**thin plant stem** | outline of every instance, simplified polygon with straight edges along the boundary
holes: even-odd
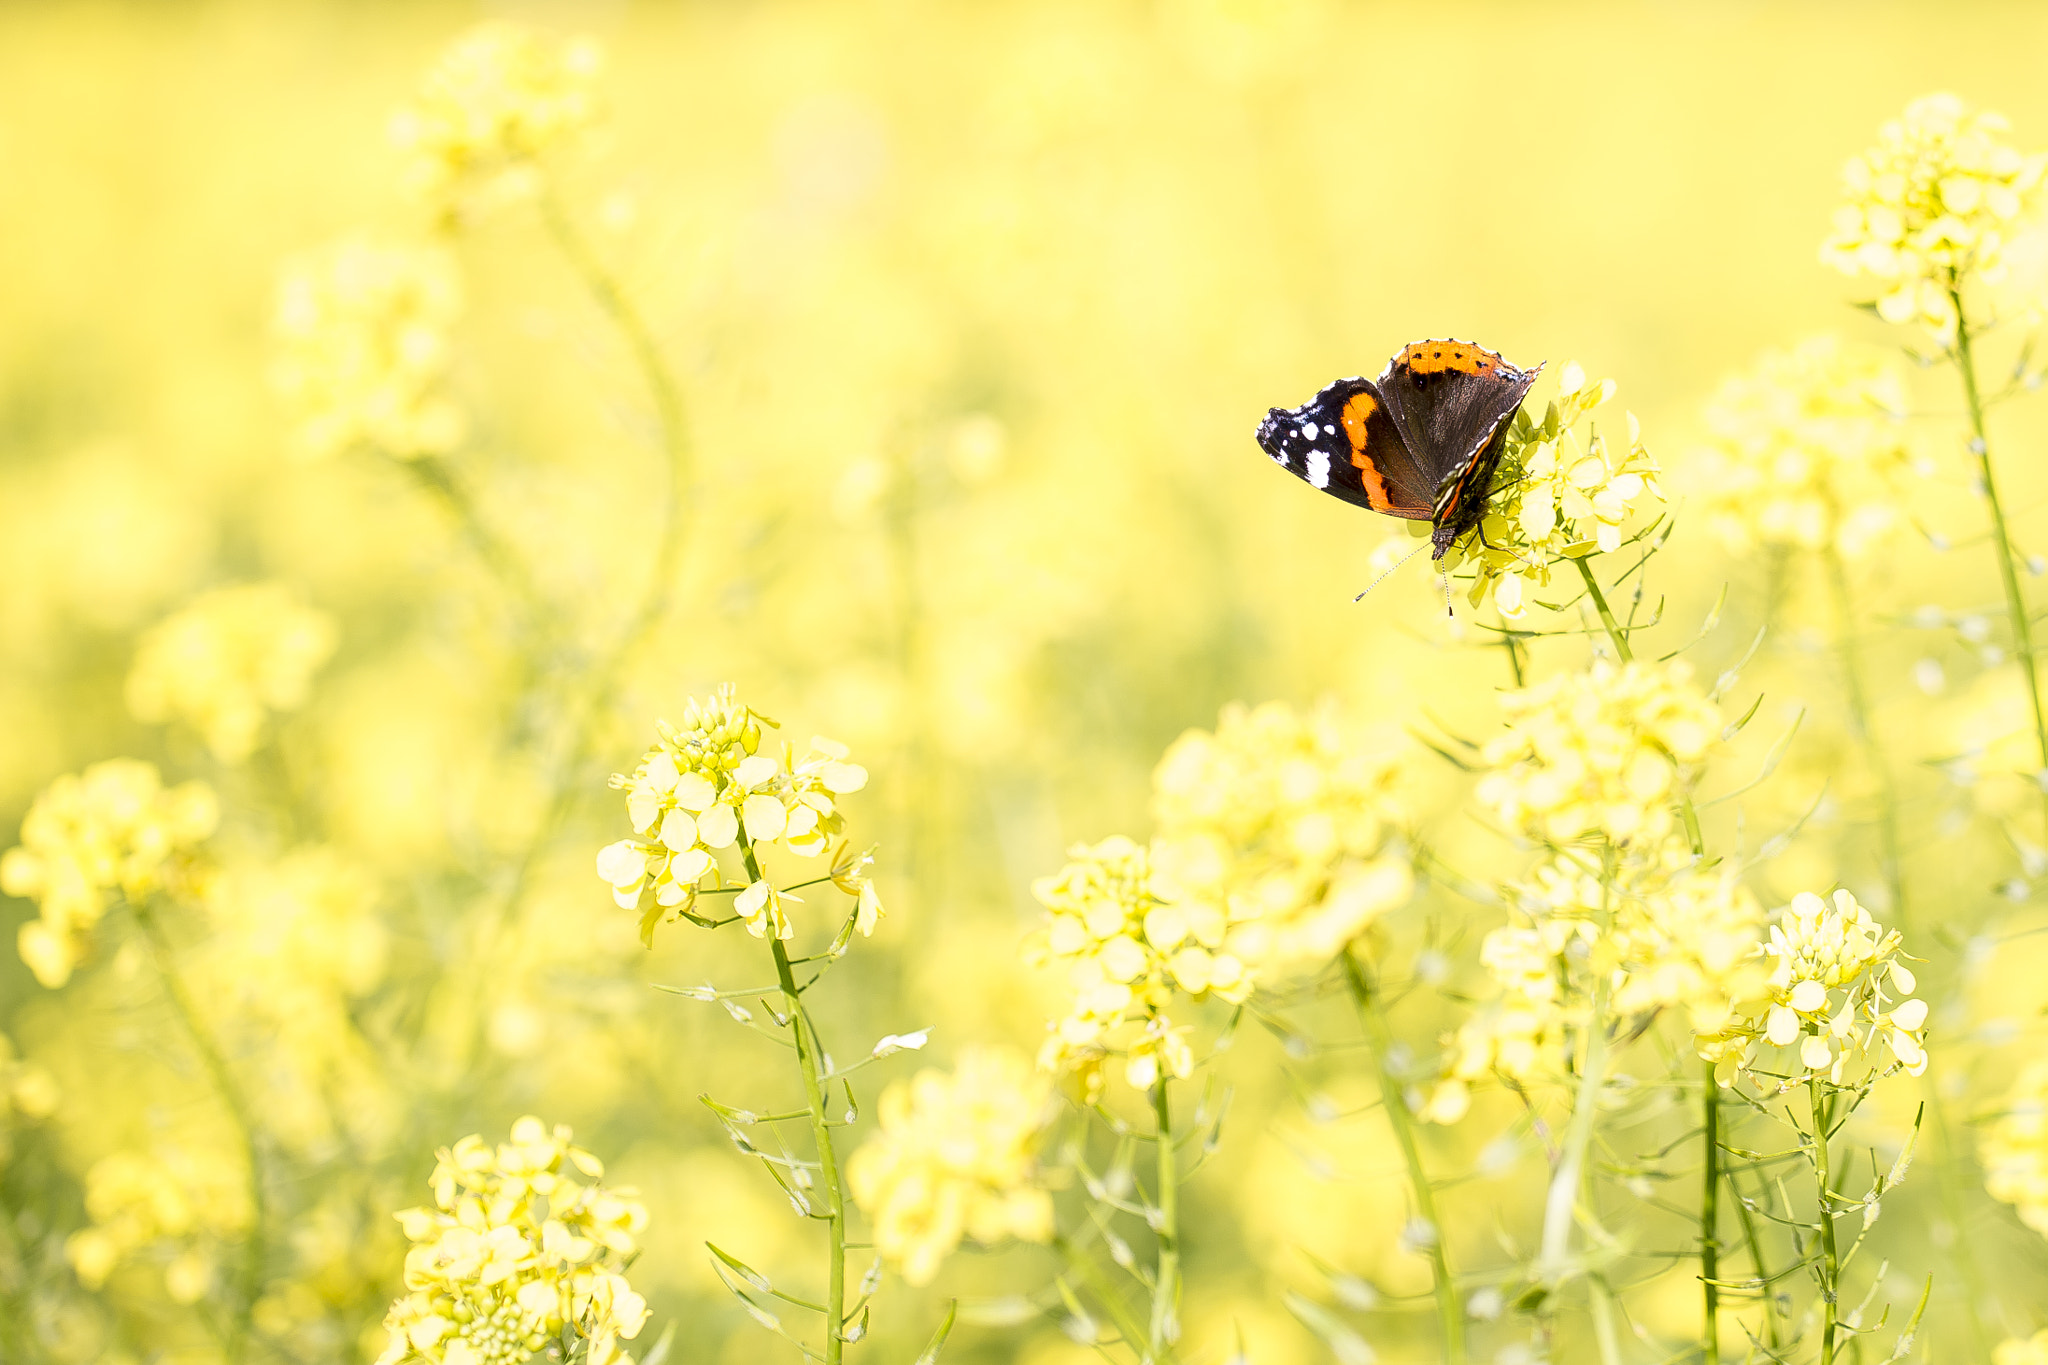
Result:
[[[1703,1132],[1704,1168],[1702,1176],[1700,1261],[1703,1291],[1702,1359],[1705,1365],[1716,1365],[1719,1360],[1719,1188],[1721,1180],[1720,1161],[1720,1095],[1713,1061],[1703,1063]]]
[[[1987,440],[1985,414],[1959,281],[1951,280],[1949,292],[1956,319],[1956,339],[1950,352],[1962,381],[1972,436],[1969,447],[1977,458],[1980,481],[1991,513],[1993,535],[2015,648],[2031,704],[2042,771],[2048,771],[2048,709],[2044,709],[2028,611],[2021,589],[2005,513],[1997,489]],[[2044,820],[2048,820],[2048,786],[2042,788]]]
[[[1772,1291],[1768,1283],[1769,1273],[1759,1231],[1753,1214],[1742,1192],[1735,1168],[1728,1168],[1726,1174],[1755,1274],[1763,1292],[1764,1331],[1767,1345],[1775,1351],[1783,1345]],[[1761,1188],[1763,1178],[1759,1172],[1759,1183]]]
[[[1607,1026],[1608,984],[1605,974],[1597,974],[1587,1024],[1587,1042],[1578,1087],[1563,1146],[1547,1194],[1538,1263],[1539,1274],[1552,1283],[1562,1278],[1568,1259],[1571,1235],[1607,1061]]]
[[[1164,1361],[1173,1358],[1173,1344],[1179,1337],[1178,1303],[1180,1291],[1180,1233],[1178,1219],[1178,1168],[1172,1131],[1169,1089],[1170,1082],[1163,1074],[1150,1089],[1156,1127],[1155,1136],[1158,1187],[1156,1193],[1160,1222],[1157,1231],[1157,1261],[1149,1328],[1150,1349],[1147,1360]]]
[[[267,1198],[253,1113],[216,1039],[201,1017],[196,1002],[177,967],[169,938],[147,902],[139,901],[131,905],[173,1009],[210,1078],[241,1139],[247,1171],[247,1193],[250,1203],[250,1229],[244,1244],[234,1315],[224,1339],[224,1354],[230,1365],[244,1359],[253,1321],[253,1311],[261,1290],[266,1251]]]
[[[1589,1293],[1592,1321],[1600,1365],[1623,1365],[1618,1333],[1613,1318],[1616,1297],[1603,1279],[1597,1275],[1589,1278]]]
[[[1858,630],[1845,565],[1832,543],[1822,552],[1838,622],[1846,699],[1849,704],[1851,727],[1879,784],[1881,806],[1879,826],[1882,850],[1882,871],[1891,899],[1891,909],[1902,931],[1909,930],[1900,835],[1897,787],[1874,727],[1858,640]]]
[[[1823,1096],[1821,1080],[1815,1078],[1808,1081],[1808,1095],[1812,1118],[1812,1159],[1816,1183],[1818,1223],[1822,1248],[1822,1259],[1817,1266],[1822,1302],[1822,1335],[1819,1365],[1833,1365],[1839,1316],[1839,1280],[1840,1266],[1832,1208],[1829,1145],[1829,1108]]]
[[[790,960],[780,938],[769,938],[777,978],[789,1015],[814,1142],[820,1158],[820,1180],[826,1197],[828,1230],[828,1282],[825,1319],[826,1334],[824,1358],[828,1365],[839,1365],[844,1353],[846,1221],[844,1190],[831,1134],[820,1063],[824,1049],[803,1007]],[[740,845],[747,872],[755,882],[763,877],[750,842],[742,833]]]
[[[1401,1149],[1418,1215],[1428,1223],[1434,1234],[1428,1248],[1445,1365],[1463,1365],[1467,1358],[1463,1313],[1445,1247],[1445,1227],[1437,1211],[1433,1187],[1425,1169],[1412,1116],[1402,1096],[1402,1088],[1388,1061],[1394,1040],[1380,998],[1349,945],[1341,955],[1346,977],[1376,1067],[1384,1112]]]

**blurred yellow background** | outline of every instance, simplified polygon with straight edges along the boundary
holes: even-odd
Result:
[[[1305,490],[1258,454],[1254,423],[1423,336],[1449,335],[1616,379],[1679,500],[1705,397],[1757,352],[1824,329],[1880,338],[1816,256],[1845,158],[1914,95],[1945,88],[2009,115],[2022,146],[2048,141],[2048,10],[2028,4],[1346,4],[1329,2],[389,5],[250,2],[0,6],[0,832],[54,776],[123,754],[217,785],[231,848],[328,842],[371,878],[387,964],[352,1006],[367,1033],[484,1043],[421,1046],[334,1084],[327,1118],[279,1112],[299,1241],[332,1243],[292,1324],[305,1359],[366,1359],[403,1253],[381,1212],[419,1201],[432,1147],[532,1112],[566,1124],[645,1195],[654,1221],[633,1280],[681,1330],[672,1359],[761,1360],[772,1350],[704,1268],[707,1235],[761,1265],[803,1264],[803,1228],[724,1142],[696,1095],[746,1100],[760,1060],[722,1017],[643,983],[752,980],[750,943],[666,930],[648,954],[589,866],[621,823],[604,775],[633,765],[661,715],[728,679],[791,734],[842,739],[874,776],[848,819],[877,840],[889,917],[835,1026],[850,1036],[935,1024],[935,1054],[992,1038],[1034,1047],[1051,1006],[1015,949],[1039,913],[1027,890],[1073,840],[1146,831],[1147,776],[1166,743],[1231,700],[1339,698],[1370,718],[1481,734],[1506,676],[1499,651],[1443,610],[1420,560],[1356,606],[1374,547],[1401,528]],[[545,805],[549,707],[628,612],[648,572],[661,479],[636,376],[527,213],[509,212],[466,235],[456,388],[473,424],[460,458],[569,629],[544,657],[449,520],[390,462],[294,463],[268,382],[270,307],[280,261],[348,231],[423,232],[397,180],[384,123],[451,35],[491,14],[592,34],[606,47],[607,133],[573,178],[574,197],[682,376],[700,472],[674,610],[605,719],[563,827],[545,842],[512,933],[487,924]],[[1340,1155],[1341,1200],[1301,1160],[1305,1132],[1262,1036],[1235,1058],[1245,1120],[1197,1183],[1189,1337],[1223,1360],[1234,1319],[1262,1365],[1324,1358],[1278,1297],[1308,1279],[1296,1246],[1341,1258],[1392,1295],[1426,1293],[1426,1267],[1398,1250],[1393,1156],[1377,1130],[1314,1136]],[[77,1219],[85,1170],[117,1148],[224,1142],[207,1092],[162,1036],[160,1004],[118,953],[55,993],[0,953],[0,1029],[55,1076],[66,1099],[10,1187],[24,1244]],[[123,691],[138,634],[209,586],[281,578],[339,621],[339,648],[264,760],[227,770],[189,733],[133,721]],[[155,1283],[114,1281],[115,1310],[61,1286],[62,1259],[0,1289],[60,1359],[205,1358]],[[1925,424],[1926,518],[1959,548],[1911,547],[1867,572],[1882,610],[1991,604],[1951,421]],[[1753,674],[1774,737],[1802,700],[1824,708],[1749,817],[1752,844],[1810,805],[1845,747],[1821,655],[1794,610]],[[1875,652],[1881,697],[1931,710],[1900,764],[1959,752],[2018,694],[1967,655],[1901,635]],[[1652,575],[1676,649],[1730,582],[1727,618],[1697,656],[1706,676],[1740,657],[1764,616],[1765,566],[1730,562],[1680,508],[1680,533]],[[1928,883],[1977,923],[2006,845],[1994,828],[1940,823],[1976,797],[1917,767],[1908,782]],[[1822,819],[1758,879],[1765,894],[1871,877],[1866,843]],[[2041,412],[2018,406],[1997,427],[2023,529],[2044,495]],[[1081,1359],[1052,1326],[958,1332],[948,1361]],[[868,1359],[909,1358],[937,1300],[890,1292]],[[1986,1205],[1985,1260],[2038,1287],[2043,1246]],[[1538,1187],[1503,1177],[1472,1193],[1472,1243]],[[2044,988],[2025,973],[1951,1026],[2025,1016]],[[1028,1251],[964,1269],[974,1293],[1037,1282]],[[1443,1169],[1475,1161],[1490,1135],[1475,1121],[1442,1140]],[[1927,704],[1907,677],[1919,657],[1943,658],[1949,692]],[[1657,1331],[1695,1310],[1680,1289],[1641,1308]],[[1374,1332],[1386,1359],[1416,1359],[1399,1317]],[[1952,417],[1957,400],[1929,378],[1925,408]],[[1472,833],[1445,817],[1452,857]]]

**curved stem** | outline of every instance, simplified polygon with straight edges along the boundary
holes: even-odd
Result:
[[[1160,1216],[1157,1232],[1157,1265],[1150,1320],[1150,1349],[1146,1359],[1157,1362],[1172,1358],[1172,1347],[1179,1337],[1178,1303],[1180,1291],[1180,1244],[1177,1191],[1179,1177],[1171,1123],[1168,1079],[1162,1075],[1150,1090],[1156,1125],[1155,1137],[1158,1187],[1156,1194]]]
[[[203,1021],[195,1001],[176,966],[169,938],[145,901],[131,905],[174,1010],[241,1137],[247,1169],[247,1192],[250,1203],[250,1228],[244,1247],[235,1314],[225,1339],[225,1355],[231,1365],[243,1359],[253,1319],[253,1310],[261,1291],[266,1249],[267,1202],[253,1113],[226,1060],[225,1054]]]
[[[1822,1260],[1816,1267],[1820,1283],[1823,1322],[1820,1365],[1833,1365],[1839,1316],[1839,1260],[1831,1199],[1829,1140],[1829,1108],[1823,1097],[1822,1084],[1817,1078],[1808,1081],[1808,1094],[1813,1126],[1813,1163],[1816,1181],[1818,1223],[1822,1246]]]
[[[1719,1258],[1720,1246],[1718,1233],[1720,1169],[1720,1098],[1714,1063],[1708,1060],[1704,1065],[1703,1129],[1704,1163],[1701,1192],[1701,1233],[1700,1258],[1703,1293],[1702,1359],[1705,1365],[1716,1365],[1719,1360]]]
[[[1341,955],[1347,982],[1364,1029],[1378,1076],[1382,1105],[1401,1151],[1417,1213],[1434,1231],[1429,1253],[1445,1365],[1463,1365],[1467,1358],[1463,1314],[1447,1255],[1445,1226],[1438,1214],[1433,1187],[1425,1170],[1412,1116],[1403,1097],[1401,1084],[1387,1063],[1394,1040],[1379,997],[1349,945]]]
[[[1635,659],[1625,632],[1614,615],[1594,574],[1586,559],[1582,557],[1571,560],[1580,573],[1608,637],[1622,663],[1631,663]]]
[[[844,1191],[831,1133],[820,1063],[824,1049],[805,1010],[782,939],[771,936],[768,941],[795,1044],[812,1134],[820,1158],[820,1177],[827,1203],[828,1239],[828,1286],[826,1299],[824,1360],[830,1365],[839,1365],[844,1353],[846,1217]],[[748,874],[757,882],[763,877],[751,845],[742,834],[740,846]]]
[[[2042,772],[2048,772],[2048,709],[2044,709],[2028,612],[2020,586],[2006,518],[1997,489],[1988,448],[1984,408],[1975,367],[1968,323],[1959,284],[1952,283],[1949,291],[1956,318],[1956,340],[1951,352],[1963,384],[1972,435],[1969,447],[1976,457],[1984,495],[1991,511],[1992,527],[2014,644],[2032,708]],[[2048,787],[2042,787],[2044,819],[2048,819]]]

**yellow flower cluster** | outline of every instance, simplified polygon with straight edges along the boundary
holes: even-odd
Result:
[[[1536,840],[1559,844],[1595,836],[1615,845],[1662,846],[1675,828],[1674,808],[1722,727],[1713,703],[1694,685],[1685,663],[1617,665],[1601,660],[1585,673],[1557,675],[1502,697],[1508,729],[1487,743],[1482,754],[1490,770],[1477,785],[1477,796],[1508,825]]]
[[[752,865],[733,904],[752,935],[789,939],[795,931],[783,907],[794,898],[776,889],[760,871],[759,858],[774,843],[806,858],[821,853],[844,826],[837,799],[865,787],[867,771],[848,761],[845,746],[817,736],[801,760],[786,741],[778,754],[761,752],[762,724],[775,724],[739,702],[729,683],[705,701],[689,700],[680,726],[657,722],[658,741],[631,775],[614,774],[610,785],[626,790],[628,814],[637,836],[608,845],[597,854],[597,870],[621,908],[635,909],[651,891],[641,927],[645,939],[665,911],[679,915],[692,911],[703,878],[720,874],[715,854],[738,846]],[[871,934],[882,909],[867,879],[842,859],[833,879],[858,899],[858,926]]]
[[[1895,483],[1910,461],[1903,425],[1906,400],[1902,378],[1892,365],[1845,348],[1837,337],[1811,337],[1792,350],[1765,352],[1752,372],[1726,381],[1706,410],[1705,423],[1714,440],[1697,461],[1693,480],[1713,528],[1732,554],[1745,555],[1758,545],[1809,550],[1830,549],[1852,558],[1866,553],[1903,522]]]
[[[1559,392],[1539,421],[1522,409],[1512,422],[1494,499],[1481,528],[1483,537],[1467,541],[1461,549],[1477,573],[1468,598],[1476,607],[1490,591],[1504,619],[1521,620],[1527,615],[1530,587],[1549,583],[1551,568],[1562,560],[1618,550],[1629,519],[1649,501],[1661,500],[1657,463],[1641,441],[1639,424],[1632,413],[1625,414],[1627,442],[1620,446],[1590,421],[1582,435],[1578,425],[1614,396],[1613,380],[1590,380],[1576,362],[1561,371]]]
[[[212,1149],[201,1148],[196,1154],[119,1151],[97,1161],[86,1175],[85,1205],[92,1224],[68,1236],[64,1252],[83,1286],[98,1290],[121,1262],[147,1250],[163,1261],[166,1290],[176,1303],[195,1303],[213,1288],[220,1247],[244,1234],[250,1220],[245,1173]]]
[[[293,446],[301,458],[322,459],[355,449],[368,449],[404,459],[445,453],[460,443],[466,427],[462,411],[444,392],[449,366],[450,334],[462,308],[458,277],[444,253],[424,248],[351,237],[296,258],[285,266],[275,305],[272,383],[294,421]]]
[[[2025,1339],[2009,1339],[2001,1343],[1994,1349],[1993,1365],[2048,1365],[2048,1329],[2044,1329]]]
[[[1050,1084],[1025,1057],[1009,1049],[969,1049],[951,1074],[926,1068],[909,1081],[893,1083],[881,1096],[878,1109],[879,1132],[852,1155],[846,1173],[854,1199],[872,1223],[876,1248],[898,1266],[908,1284],[926,1285],[965,1236],[987,1246],[1011,1237],[1043,1244],[1054,1234],[1052,1196],[1036,1182],[1035,1144],[1050,1116]]]
[[[1050,913],[1049,925],[1032,940],[1030,951],[1036,962],[1062,965],[1074,994],[1070,1014],[1054,1024],[1039,1061],[1047,1069],[1071,1068],[1091,1093],[1100,1085],[1101,1065],[1114,1052],[1125,1057],[1124,1078],[1141,1090],[1165,1077],[1184,1078],[1193,1073],[1193,1054],[1166,1012],[1177,989],[1199,999],[1212,995],[1235,1004],[1246,999],[1254,986],[1250,969],[1225,947],[1225,912],[1214,904],[1181,903],[1154,880],[1151,851],[1126,837],[1113,836],[1093,846],[1075,845],[1062,872],[1035,880],[1032,891]]]
[[[1402,837],[1408,814],[1398,794],[1403,754],[1391,745],[1367,743],[1327,707],[1305,716],[1278,702],[1253,708],[1226,706],[1214,733],[1190,729],[1171,745],[1154,771],[1153,808],[1159,831],[1152,848],[1155,881],[1174,888],[1174,899],[1192,923],[1224,923],[1227,952],[1256,972],[1322,965],[1413,893],[1414,877]]]
[[[408,177],[420,192],[442,198],[464,189],[478,192],[488,200],[510,198],[532,191],[541,160],[595,125],[601,113],[595,85],[602,63],[601,50],[590,38],[563,40],[511,22],[486,22],[460,37],[428,72],[414,100],[393,115],[390,137],[409,162]]]
[[[1698,1034],[1700,1056],[1717,1063],[1717,1076],[1725,1086],[1745,1074],[1778,1090],[1820,1075],[1839,1085],[1853,1057],[1881,1061],[1886,1052],[1912,1075],[1921,1075],[1929,1062],[1923,1039],[1928,1007],[1918,999],[1902,998],[1895,1003],[1888,990],[1910,998],[1916,979],[1901,960],[1902,935],[1881,928],[1847,890],[1836,890],[1828,902],[1812,892],[1799,893],[1772,926],[1760,951],[1770,964],[1765,987],[1756,997],[1738,1004],[1721,1028]],[[1775,1050],[1758,1065],[1762,1045],[1792,1052],[1788,1059]]]
[[[1847,201],[1835,211],[1833,229],[1821,248],[1822,261],[1848,275],[1871,275],[1886,291],[1875,303],[1879,316],[1894,324],[1918,324],[1943,342],[1952,338],[1956,324],[1955,294],[1969,276],[1996,283],[2005,249],[2024,215],[2033,208],[2048,157],[2020,152],[2001,140],[2009,124],[1996,113],[1972,110],[1953,94],[1934,94],[1911,102],[1901,117],[1880,128],[1878,145],[1851,159],[1843,170]]]
[[[61,1093],[54,1077],[44,1067],[19,1059],[11,1039],[0,1033],[0,1165],[4,1165],[10,1154],[10,1132],[16,1118],[35,1120],[46,1118],[55,1112],[61,1099]]]
[[[21,925],[18,936],[19,952],[43,986],[62,987],[89,949],[91,932],[106,909],[108,893],[118,891],[133,902],[180,880],[190,869],[190,849],[213,833],[220,813],[212,788],[197,780],[166,790],[154,765],[139,760],[113,759],[57,779],[36,798],[21,825],[21,844],[0,857],[0,891],[37,901],[40,916]]]
[[[131,714],[146,722],[184,721],[197,729],[222,763],[240,763],[254,751],[264,722],[271,713],[296,710],[306,702],[313,675],[335,650],[337,631],[332,616],[303,604],[287,585],[261,582],[212,590],[142,634],[125,690]]]
[[[1986,1171],[1986,1188],[1993,1198],[2012,1205],[2023,1223],[2048,1237],[2048,1060],[2036,1060],[2023,1067],[2001,1105],[1998,1117],[1986,1130],[1980,1144],[1980,1158]]]
[[[1471,1087],[1492,1076],[1518,1089],[1560,1072],[1567,1028],[1573,1020],[1563,997],[1565,980],[1556,952],[1537,928],[1510,926],[1491,931],[1481,943],[1481,964],[1500,990],[1481,1013],[1461,1026],[1450,1049],[1443,1076],[1420,1112],[1430,1122],[1453,1124],[1469,1110]]]
[[[584,1349],[575,1359],[594,1365],[631,1365],[619,1342],[637,1337],[650,1312],[621,1272],[648,1217],[631,1190],[609,1190],[598,1183],[603,1163],[571,1142],[572,1130],[527,1116],[513,1124],[509,1141],[493,1147],[474,1134],[441,1151],[432,1179],[435,1206],[409,1209],[396,1215],[411,1246],[405,1261],[406,1294],[394,1302],[383,1324],[390,1336],[378,1365],[519,1365],[568,1332]]]

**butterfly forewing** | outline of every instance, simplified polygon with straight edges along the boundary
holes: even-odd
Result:
[[[1276,463],[1317,488],[1356,505],[1412,520],[1430,520],[1435,488],[1401,435],[1376,385],[1356,377],[1333,382],[1299,409],[1271,409],[1257,430],[1258,443]]]

